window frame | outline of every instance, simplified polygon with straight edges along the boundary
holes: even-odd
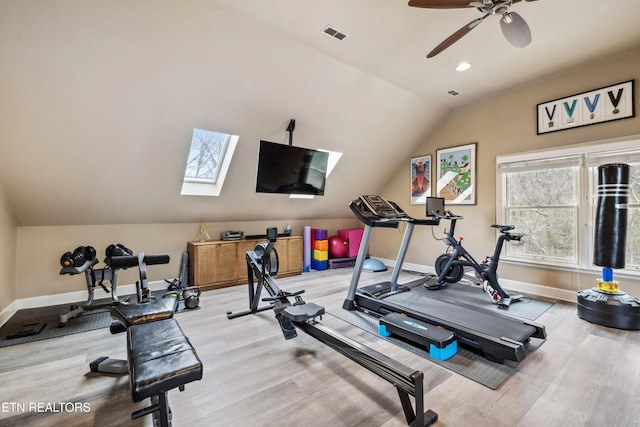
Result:
[[[501,223],[506,222],[508,207],[508,197],[506,183],[505,165],[530,162],[549,162],[562,157],[579,156],[580,160],[577,176],[576,235],[576,263],[569,263],[554,259],[547,259],[530,255],[514,255],[505,250],[500,260],[509,263],[545,267],[558,268],[563,270],[593,272],[601,271],[601,267],[595,266],[592,259],[594,243],[594,227],[597,198],[594,189],[597,184],[597,166],[607,163],[612,163],[611,159],[624,159],[625,155],[633,154],[634,161],[628,163],[640,163],[640,135],[633,135],[627,137],[596,141],[588,143],[528,152],[496,156],[496,222]],[[634,278],[640,276],[640,265],[631,264],[628,259],[625,268],[618,271],[623,274]],[[640,208],[640,201],[632,203],[631,197],[629,203],[629,208]]]
[[[226,135],[214,175],[212,178],[199,178],[186,176],[186,164],[185,167],[185,173],[181,190],[181,195],[192,196],[220,196],[227,173],[229,170],[232,158],[239,140],[238,136],[223,132],[194,128],[193,135],[197,131],[213,132]],[[187,158],[187,164],[192,147],[194,137],[192,137],[189,147],[189,152]]]

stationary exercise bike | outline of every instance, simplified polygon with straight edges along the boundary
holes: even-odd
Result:
[[[436,258],[435,269],[438,276],[437,282],[428,282],[424,286],[431,290],[436,290],[445,287],[447,283],[456,283],[462,279],[465,267],[472,267],[476,272],[476,277],[481,284],[483,291],[488,294],[493,304],[497,304],[499,308],[506,309],[513,303],[523,299],[524,295],[509,295],[499,284],[497,273],[497,269],[502,248],[505,241],[521,241],[523,234],[510,232],[516,227],[512,225],[502,225],[494,224],[490,226],[497,229],[501,232],[497,240],[493,255],[488,257],[481,263],[477,262],[462,245],[462,236],[458,239],[454,236],[456,221],[464,218],[455,214],[448,210],[444,210],[444,199],[429,197],[427,201],[427,215],[443,220],[448,220],[452,223],[443,240],[448,246],[447,252]]]

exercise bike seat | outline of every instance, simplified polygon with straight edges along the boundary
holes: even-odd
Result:
[[[504,225],[492,224],[491,227],[498,229],[501,233],[505,233],[506,232],[514,229],[516,227],[512,225]]]

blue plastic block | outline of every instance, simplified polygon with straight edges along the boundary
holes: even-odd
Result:
[[[391,333],[387,331],[387,329],[385,325],[379,325],[379,333],[381,336],[388,337],[392,335]]]
[[[328,267],[328,261],[319,261],[311,259],[311,268],[315,270],[326,270]]]
[[[457,340],[451,343],[443,348],[438,348],[435,344],[430,344],[429,351],[429,355],[435,359],[440,360],[446,360],[452,357],[457,351]]]

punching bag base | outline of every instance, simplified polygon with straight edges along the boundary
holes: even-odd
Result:
[[[628,295],[623,292],[608,292],[602,291],[596,288],[578,291],[578,317],[584,320],[601,325],[614,328],[628,330],[640,330],[640,302],[638,299]]]

